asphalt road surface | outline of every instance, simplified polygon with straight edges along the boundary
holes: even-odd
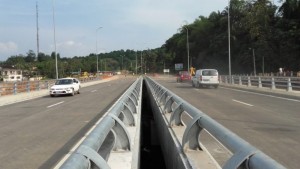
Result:
[[[188,102],[220,123],[224,126],[238,135],[242,138],[268,155],[286,167],[292,169],[299,169],[300,165],[300,100],[284,97],[280,97],[257,93],[221,87],[217,89],[209,88],[193,88],[190,82],[182,83],[176,83],[176,78],[169,78],[167,79],[154,79],[158,82]]]
[[[137,78],[128,77],[87,87],[81,89],[81,94],[73,96],[69,96],[53,97],[47,96],[31,100],[0,107],[0,169],[14,169],[18,168],[27,169],[42,168],[40,169],[53,168],[57,163],[89,129],[110,107]]]

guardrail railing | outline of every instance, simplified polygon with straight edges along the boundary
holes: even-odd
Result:
[[[221,83],[230,84],[234,84],[248,86],[255,86],[259,88],[264,88],[262,87],[273,89],[284,89],[287,91],[300,91],[300,78],[298,77],[275,77],[255,76],[231,76],[231,78],[228,76],[222,76],[224,75],[220,76],[220,81]]]
[[[124,154],[127,152],[138,151],[136,147],[134,151],[133,149],[132,137],[126,128],[135,126],[139,128],[140,126],[138,117],[140,113],[141,100],[142,90],[142,79],[141,77],[136,80],[120,98],[96,124],[95,128],[92,130],[79,146],[66,161],[59,167],[62,169],[82,169],[95,168],[108,169],[112,167],[107,163],[111,155],[112,157],[112,152],[122,152],[119,154]],[[127,158],[131,158],[132,165],[139,166],[138,153],[135,152],[129,155],[127,153]],[[127,168],[119,161],[115,161],[115,163],[120,163],[121,168]],[[139,145],[139,139],[134,143]],[[134,135],[139,135],[138,131]]]
[[[26,92],[28,93],[33,91],[37,91],[45,89],[49,89],[54,84],[56,80],[55,79],[51,79],[49,80],[45,80],[29,81],[25,81],[7,82],[0,82],[0,96],[9,95],[15,95],[19,93],[23,93]],[[101,80],[110,77],[108,76],[101,76],[99,77],[93,77],[83,78],[79,78],[80,82],[83,83],[89,82],[97,80]]]
[[[186,152],[190,150],[202,150],[201,144],[199,140],[200,133],[205,130],[208,132],[223,145],[233,154],[226,162],[222,169],[235,169],[239,168],[256,169],[281,169],[286,168],[280,164],[235,134],[208,116],[204,113],[182,99],[167,89],[148,77],[146,77],[146,84],[150,89],[153,96],[157,104],[163,112],[161,113],[169,116],[168,122],[170,128],[175,133],[173,128],[185,127],[184,133],[181,142],[182,151]],[[184,114],[191,118],[188,120],[184,119]]]

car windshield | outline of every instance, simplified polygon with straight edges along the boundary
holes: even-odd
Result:
[[[73,82],[73,80],[71,79],[63,79],[61,80],[57,80],[55,84],[55,85],[59,85],[72,84]]]
[[[203,76],[217,76],[218,74],[219,73],[215,70],[204,70],[202,73]]]

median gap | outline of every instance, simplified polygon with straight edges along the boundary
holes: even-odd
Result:
[[[141,158],[140,168],[147,169],[157,168],[158,169],[166,169],[165,162],[161,148],[161,147],[158,140],[158,135],[157,135],[155,122],[153,117],[153,113],[151,107],[148,92],[144,82],[143,85],[143,93],[141,113],[141,153],[140,160]]]

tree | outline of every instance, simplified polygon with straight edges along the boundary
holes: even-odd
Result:
[[[51,59],[51,57],[50,56],[40,52],[38,55],[37,60],[39,62],[47,61]]]
[[[29,63],[32,62],[34,62],[36,59],[36,55],[33,50],[29,50],[26,57],[25,56],[25,61]]]

